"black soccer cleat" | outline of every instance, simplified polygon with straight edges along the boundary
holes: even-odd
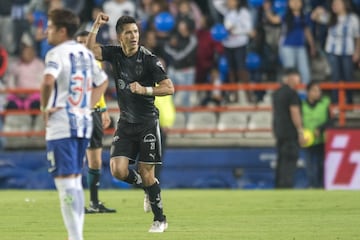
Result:
[[[102,202],[97,203],[99,204],[94,204],[90,202],[90,204],[88,208],[85,208],[85,214],[89,214],[102,213],[116,213],[116,209],[107,208]]]

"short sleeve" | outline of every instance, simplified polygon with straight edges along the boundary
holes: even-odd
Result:
[[[168,78],[164,67],[160,60],[155,56],[151,56],[150,59],[150,63],[151,71],[153,74],[153,78],[155,83],[157,83]]]
[[[60,56],[55,51],[51,51],[47,53],[45,60],[45,65],[44,76],[45,74],[49,74],[52,75],[56,80],[59,75],[62,69],[62,62]]]
[[[292,106],[300,106],[301,102],[300,103],[300,99],[296,91],[292,91],[290,92],[289,93],[289,105]]]
[[[114,53],[116,53],[120,51],[120,47],[118,46],[101,46],[102,52],[102,60],[107,61],[111,61],[114,55]]]

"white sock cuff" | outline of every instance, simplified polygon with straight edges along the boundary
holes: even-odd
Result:
[[[76,188],[76,178],[56,178],[54,179],[56,188],[60,191],[62,191],[68,189],[72,189]]]
[[[82,180],[82,175],[80,175],[74,179],[76,179],[76,182],[75,189],[82,190],[83,189]]]

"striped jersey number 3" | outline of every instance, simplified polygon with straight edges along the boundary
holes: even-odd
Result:
[[[73,107],[74,106],[78,106],[80,103],[83,97],[84,93],[83,88],[83,84],[84,78],[81,76],[73,76],[70,83],[71,94],[69,96],[69,100]]]
[[[78,106],[81,104],[86,93],[86,92],[83,91],[90,91],[91,89],[90,83],[91,81],[87,77],[88,72],[88,68],[86,65],[86,61],[82,53],[81,52],[79,57],[77,57],[71,54],[70,56],[71,66],[70,92],[69,98],[69,102],[70,102],[72,106]]]

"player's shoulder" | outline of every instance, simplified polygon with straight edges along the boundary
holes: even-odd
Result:
[[[155,57],[155,56],[150,50],[143,46],[140,46],[140,50],[139,48],[140,53],[144,55],[146,57]]]
[[[104,51],[104,50],[109,52],[110,53],[114,54],[120,52],[122,52],[122,50],[121,46],[117,45],[102,45],[100,46],[103,51]]]

